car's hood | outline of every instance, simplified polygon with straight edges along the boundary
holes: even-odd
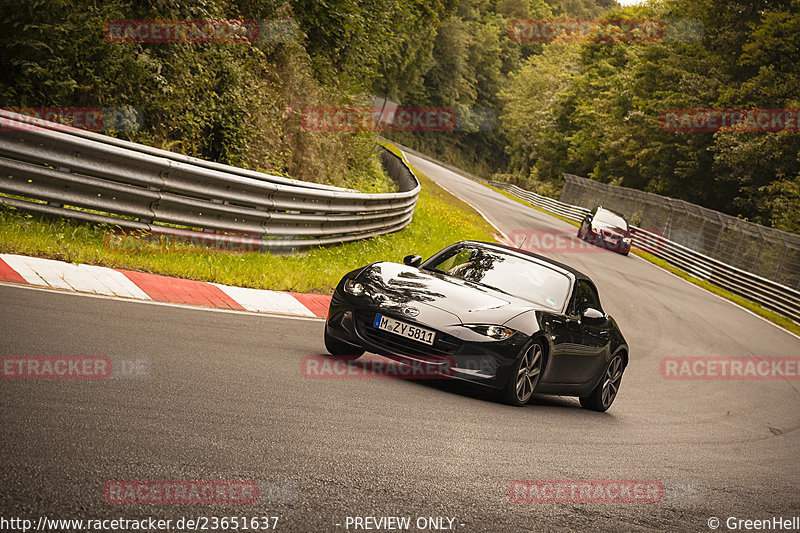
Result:
[[[629,232],[627,230],[614,226],[609,225],[601,222],[593,222],[592,226],[595,232],[600,231],[616,236],[620,238],[627,237]]]
[[[397,263],[381,262],[369,266],[359,274],[358,279],[365,287],[368,295],[377,306],[387,309],[394,309],[401,313],[404,308],[413,307],[420,311],[427,306],[449,313],[462,323],[483,323],[502,324],[516,315],[536,307],[534,303],[489,288],[437,273],[429,272]]]

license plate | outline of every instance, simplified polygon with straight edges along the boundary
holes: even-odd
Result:
[[[405,322],[399,321],[377,313],[373,326],[376,328],[413,340],[430,345],[434,345],[435,332]]]

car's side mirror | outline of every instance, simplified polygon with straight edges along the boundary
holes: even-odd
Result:
[[[413,267],[419,267],[422,262],[422,257],[418,255],[409,255],[403,258],[403,262],[405,265]]]
[[[601,325],[605,323],[607,319],[606,315],[596,309],[592,308],[587,308],[583,313],[581,317],[581,321],[587,324],[597,325]]]

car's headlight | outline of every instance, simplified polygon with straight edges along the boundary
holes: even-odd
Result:
[[[508,338],[514,334],[515,330],[503,326],[493,325],[465,324],[464,326],[478,333],[496,340],[503,340]]]
[[[633,240],[629,237],[625,237],[622,239],[625,244],[630,244],[632,241]]]
[[[352,279],[348,279],[345,283],[343,288],[345,292],[355,296],[361,296],[364,292],[364,288],[362,284]]]

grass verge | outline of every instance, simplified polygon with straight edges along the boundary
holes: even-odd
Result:
[[[782,327],[795,334],[800,336],[800,326],[789,318],[765,308],[760,304],[733,293],[705,280],[699,279],[651,254],[637,249],[631,249],[632,253],[680,277],[685,280],[721,297],[725,298],[750,311]],[[558,215],[540,207],[536,206],[505,191],[487,184],[486,186],[507,197],[517,202],[559,219],[575,227],[580,227],[579,223]]]
[[[339,245],[313,248],[302,254],[278,255],[255,253],[235,253],[199,248],[179,253],[150,252],[146,253],[128,253],[108,249],[104,244],[104,235],[113,228],[100,225],[83,224],[67,219],[47,219],[0,205],[0,252],[26,255],[133,270],[252,288],[329,294],[344,273],[367,264],[379,260],[401,261],[404,256],[413,253],[428,257],[449,244],[466,239],[492,241],[493,229],[481,216],[465,203],[451,195],[417,170],[413,169],[422,186],[412,222],[404,229],[390,234]],[[399,154],[393,146],[386,147]]]

